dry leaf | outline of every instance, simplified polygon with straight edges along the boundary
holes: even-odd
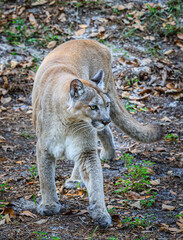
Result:
[[[177,195],[177,193],[171,190],[170,189],[170,193],[175,196]]]
[[[10,223],[11,221],[10,216],[9,218],[9,214],[6,214],[3,218],[5,219],[6,223]]]
[[[66,20],[66,14],[65,13],[61,13],[61,14],[58,19],[59,20],[62,22],[65,22]]]
[[[3,88],[8,89],[9,87],[9,85],[8,80],[6,76],[3,76],[4,84],[3,83]]]
[[[155,186],[160,184],[160,179],[155,179],[157,180],[151,180],[150,183]]]
[[[109,21],[107,19],[103,18],[98,18],[97,20],[103,23],[107,23]]]
[[[140,195],[138,193],[131,191],[130,191],[126,193],[125,196],[127,199],[131,200],[135,200],[140,199]]]
[[[0,225],[6,224],[5,223],[5,219],[4,219],[0,221]]]
[[[171,122],[172,120],[166,116],[161,119],[160,120],[162,121]]]
[[[53,48],[54,48],[57,42],[56,41],[52,41],[48,43],[47,47],[48,49]]]
[[[34,63],[33,64],[32,58],[31,60],[27,61],[29,62],[21,63],[21,65],[23,68],[27,68],[31,67]]]
[[[32,6],[36,6],[43,5],[48,2],[46,1],[48,0],[38,0],[34,2],[33,1]]]
[[[126,4],[124,4],[124,7],[127,9],[132,9],[134,7],[134,3],[130,2]]]
[[[85,209],[81,210],[76,214],[78,215],[82,215],[86,213],[87,213],[89,212]]]
[[[8,161],[7,160],[7,159],[3,157],[0,157],[0,162]]]
[[[173,51],[172,49],[167,51],[163,54],[166,55],[170,55],[174,50]]]
[[[30,217],[35,218],[36,216],[36,215],[27,210],[23,210],[25,211],[22,211],[21,215]]]
[[[124,10],[126,8],[122,5],[118,5],[113,8],[115,8],[119,10],[120,11]]]
[[[6,97],[8,98],[1,97],[1,100],[2,104],[6,104],[10,102],[12,100],[11,97]]]
[[[19,63],[16,61],[13,60],[9,63],[11,64],[11,68],[15,68]]]
[[[129,205],[135,208],[141,209],[141,206],[140,201],[141,200],[137,201],[134,203],[133,203]]]
[[[175,45],[180,48],[182,49],[180,50],[183,50],[183,46],[181,42],[177,39]]]
[[[183,40],[183,33],[178,33],[177,36],[179,39]]]
[[[169,231],[175,233],[179,233],[183,231],[183,230],[175,228],[168,228]]]
[[[141,60],[141,64],[144,65],[148,65],[152,63],[152,60],[149,58],[145,58]]]
[[[6,139],[2,136],[0,136],[0,142],[6,142]]]
[[[83,29],[78,29],[80,30],[76,31],[76,36],[79,36],[84,34],[85,32],[85,28],[81,28]]]
[[[136,23],[132,26],[135,28],[141,30],[139,31],[144,31],[145,27],[146,26],[142,26],[140,20],[136,20]]]
[[[45,223],[49,220],[47,219],[42,219],[36,222],[33,223],[38,224],[40,225]]]
[[[154,170],[149,167],[146,167],[147,172],[152,175],[155,175],[155,172],[153,171]]]
[[[87,28],[89,27],[85,24],[80,24],[79,27],[79,28],[83,29],[81,28]]]
[[[29,16],[29,20],[32,25],[36,28],[38,27],[37,21],[36,20],[33,14],[31,13]]]
[[[99,33],[104,32],[105,32],[105,28],[103,26],[99,28],[98,31]]]
[[[109,165],[105,163],[104,164],[104,168],[106,168],[110,169],[110,165]]]
[[[176,222],[179,227],[183,229],[183,219],[180,219]]]
[[[143,95],[145,93],[154,91],[150,88],[146,88],[148,89],[145,89],[138,93],[139,95]]]
[[[171,211],[175,209],[177,207],[173,206],[167,205],[166,204],[162,204],[162,210],[167,210]]]
[[[155,39],[155,37],[153,36],[145,36],[147,37],[143,37],[143,39],[148,40],[154,41]]]
[[[170,83],[169,83],[165,86],[170,89],[175,89],[175,88],[174,84]]]
[[[20,164],[24,163],[22,162],[24,161],[18,161],[15,163]]]
[[[4,207],[3,212],[6,216],[7,213],[11,218],[15,218],[15,214],[13,208],[8,207]]]
[[[82,190],[78,190],[78,195],[81,196],[83,195],[83,191]]]
[[[98,37],[98,32],[92,32],[89,36],[92,38],[96,37],[97,35]]]

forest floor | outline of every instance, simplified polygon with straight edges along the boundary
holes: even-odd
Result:
[[[143,1],[139,0],[131,1],[54,1],[43,0],[37,1],[0,1],[0,151],[0,240],[15,239],[91,239],[114,240],[127,239],[131,240],[148,239],[156,240],[183,239],[183,108],[183,4],[181,0],[163,1]],[[35,144],[36,138],[31,119],[32,110],[31,103],[31,94],[35,73],[44,57],[51,49],[68,40],[81,38],[94,39],[108,46],[113,56],[113,61],[112,65],[117,89],[122,102],[135,119],[144,124],[157,123],[162,124],[166,132],[161,142],[146,144],[136,142],[118,130],[115,126],[111,124],[116,146],[116,159],[110,162],[101,161],[103,167],[105,199],[108,210],[112,217],[113,222],[109,229],[102,230],[95,226],[87,211],[88,201],[86,189],[79,186],[74,190],[64,190],[64,182],[71,174],[73,163],[69,161],[59,161],[56,170],[56,183],[60,201],[63,206],[59,214],[49,217],[43,217],[36,212],[36,206],[40,200],[39,183],[39,178],[37,174]]]

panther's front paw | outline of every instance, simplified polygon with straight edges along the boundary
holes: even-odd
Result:
[[[61,204],[59,203],[53,202],[55,203],[47,204],[40,203],[38,207],[37,208],[37,212],[42,215],[50,216],[56,214],[60,211],[61,207]]]
[[[80,180],[73,180],[70,178],[66,180],[65,184],[65,188],[69,189],[73,189],[79,187],[83,187],[84,185],[84,183]]]
[[[96,210],[90,211],[89,209],[90,214],[93,219],[95,223],[95,224],[100,225],[98,226],[105,229],[107,228],[111,225],[112,219],[111,221],[111,217],[108,212],[104,212],[100,210]]]
[[[102,149],[100,153],[100,158],[101,160],[105,160],[109,161],[114,159],[115,157],[115,150],[113,149],[110,150],[112,151],[107,151],[103,149]]]

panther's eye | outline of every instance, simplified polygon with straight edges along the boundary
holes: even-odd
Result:
[[[98,109],[97,105],[90,105],[89,108],[90,106],[91,110],[97,110]]]
[[[107,101],[106,106],[109,107],[110,103],[108,102]]]

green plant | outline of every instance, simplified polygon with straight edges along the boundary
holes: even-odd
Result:
[[[139,217],[134,217],[134,218],[129,216],[125,216],[121,221],[122,224],[124,228],[135,228],[142,227],[146,227],[150,225],[150,222],[145,216],[141,218]]]
[[[116,214],[118,213],[114,210],[117,208],[113,207],[112,209],[108,209],[106,210],[110,213]]]
[[[99,42],[103,44],[105,44],[105,40],[103,39],[99,39]]]
[[[159,57],[161,55],[159,46],[158,45],[154,45],[156,46],[150,47],[148,48],[147,53],[151,54],[152,57]]]
[[[166,140],[174,142],[178,140],[178,136],[175,134],[168,134],[164,137],[165,139]]]
[[[4,200],[0,200],[0,207],[2,208],[6,206],[6,204],[2,204],[4,203]],[[2,202],[3,203],[1,203],[1,202]]]
[[[11,187],[12,186],[7,185],[7,183],[5,182],[1,184],[0,185],[0,190],[1,192],[5,192],[7,189]]]
[[[177,217],[183,218],[183,212],[182,212],[179,214],[174,216]]]
[[[35,194],[33,194],[33,200],[35,204],[36,206],[37,204]]]
[[[136,36],[135,35],[136,29],[134,28],[128,29],[130,28],[124,28],[121,34],[122,38],[125,39],[132,37]]]
[[[147,111],[149,109],[145,107],[143,108],[139,108],[140,111]]]
[[[150,199],[140,200],[141,205],[145,207],[146,208],[152,207],[155,203],[155,196],[152,196]]]
[[[51,238],[49,236],[48,238],[48,233],[40,231],[38,232],[32,232],[37,235],[37,236],[36,240],[41,240],[46,239],[46,240]],[[54,240],[61,240],[61,238],[56,236],[52,236],[51,239]]]
[[[30,172],[32,176],[30,177],[35,178],[37,176],[38,170],[36,165],[31,165],[33,166],[29,169],[29,173]]]
[[[36,240],[49,239],[47,237],[47,233],[45,232],[40,231],[38,232],[32,232],[37,235],[38,235],[36,239]]]
[[[145,20],[147,23],[148,28],[151,33],[154,32],[158,35],[163,36],[176,35],[178,31],[179,32],[183,32],[183,28],[181,24],[181,16],[183,8],[183,2],[180,0],[173,0],[167,2],[166,7],[163,6],[159,4],[155,5],[147,4],[146,5],[149,11],[149,12],[146,13],[146,18]]]
[[[21,135],[22,136],[27,139],[30,139],[35,137],[36,136],[28,132],[22,132]]]
[[[119,240],[115,237],[109,237],[108,240]]]
[[[128,153],[125,153],[122,158],[121,156],[120,159],[121,159],[125,162],[125,166],[127,167],[131,166],[129,165],[132,164],[134,157]]]
[[[93,240],[93,236],[98,229],[98,225],[91,234],[91,236],[87,239],[92,240]]]
[[[123,194],[129,190],[142,191],[146,189],[148,184],[149,185],[150,185],[150,181],[148,180],[149,176],[149,172],[147,170],[146,166],[151,166],[153,163],[152,162],[143,160],[143,163],[132,163],[134,157],[129,154],[125,154],[122,158],[125,162],[126,167],[128,171],[128,173],[123,175],[127,178],[125,179],[120,178],[115,184],[116,185],[121,185],[123,186],[119,189],[121,190],[116,190],[115,193],[119,193]]]
[[[127,111],[128,110],[130,112],[136,112],[137,110],[135,107],[135,105],[130,103],[131,102],[128,102],[124,105]]]
[[[149,238],[150,235],[150,234],[143,237],[141,237],[135,240],[140,240],[148,238],[149,240],[148,236]]]
[[[140,80],[136,77],[133,78],[129,80],[128,81],[128,85],[131,86],[136,82],[138,83],[139,81]]]

